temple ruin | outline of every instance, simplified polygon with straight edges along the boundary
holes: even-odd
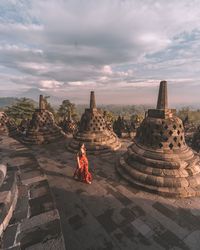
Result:
[[[117,150],[121,145],[116,135],[112,130],[108,129],[107,125],[102,113],[96,106],[95,96],[94,91],[91,91],[90,100],[90,108],[86,109],[84,113],[81,118],[80,125],[78,131],[74,136],[74,137],[68,146],[69,151],[76,152],[79,148],[80,141],[81,142],[83,142],[86,146],[87,152],[94,154],[109,153],[109,152]]]
[[[3,134],[12,136],[16,135],[17,131],[16,125],[15,124],[12,120],[12,119],[9,118],[5,112],[0,112],[0,134]]]
[[[183,122],[175,115],[176,110],[168,108],[167,83],[166,81],[161,81],[160,85],[157,105],[157,109],[149,109],[145,118],[138,129],[133,144],[129,146],[127,151],[120,159],[119,164],[117,164],[117,170],[123,177],[136,186],[147,191],[154,192],[162,195],[174,197],[185,197],[196,196],[200,194],[200,161],[199,157],[185,142]]]
[[[73,119],[70,111],[69,110],[67,117],[63,118],[65,119],[59,123],[59,125],[66,134],[74,134],[77,129],[77,124]]]
[[[64,138],[65,134],[64,133],[60,127],[56,125],[53,114],[49,111],[46,108],[45,102],[43,97],[44,96],[40,95],[39,104],[39,109],[36,109],[33,115],[27,130],[21,139],[24,143],[33,144],[46,144],[52,142],[57,141],[62,138]]]

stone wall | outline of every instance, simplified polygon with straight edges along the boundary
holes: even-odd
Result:
[[[8,169],[7,180],[6,189],[13,197],[16,204],[12,217],[5,231],[5,227],[1,238],[0,249],[28,249],[26,248],[35,249],[65,249],[63,237],[60,225],[60,217],[55,205],[54,199],[50,190],[47,178],[44,172],[40,167],[37,161],[28,149],[18,142],[13,139],[6,137],[2,137],[2,142],[0,146],[1,155],[3,160],[8,162]],[[0,197],[4,197],[0,192]],[[13,173],[17,173],[17,179],[15,174]]]

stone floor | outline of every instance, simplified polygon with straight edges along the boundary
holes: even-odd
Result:
[[[12,250],[36,249],[61,250],[65,248],[60,222],[59,212],[58,211],[49,186],[47,178],[43,171],[40,167],[36,159],[31,152],[33,151],[25,147],[20,143],[11,138],[5,137],[0,137],[0,155],[1,163],[4,163],[8,165],[9,173],[16,173],[17,192],[14,193],[12,186],[13,181],[7,174],[8,178],[5,178],[5,189],[0,193],[0,224],[3,226],[4,222],[9,225],[0,237],[0,249],[9,250],[14,249]],[[7,197],[15,197],[16,201],[16,205],[13,212],[8,206],[7,202],[1,202],[1,196],[4,196],[5,191],[11,195]],[[10,214],[9,218],[4,216],[4,213]],[[1,215],[3,207],[4,211]]]
[[[57,208],[61,218],[61,225],[67,250],[105,250],[120,249],[124,250],[141,249],[141,250],[170,249],[176,250],[181,249],[200,249],[200,198],[178,199],[169,199],[160,197],[156,195],[143,192],[132,187],[125,181],[118,176],[115,170],[115,164],[116,160],[125,150],[130,141],[124,140],[122,149],[116,153],[109,156],[89,156],[90,169],[94,178],[92,185],[89,185],[73,180],[72,176],[76,165],[74,155],[66,151],[66,142],[57,143],[45,146],[34,146],[31,151],[36,157],[40,166],[47,176],[50,188],[55,198]]]

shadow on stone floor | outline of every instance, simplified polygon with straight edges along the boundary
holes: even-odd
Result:
[[[184,205],[178,207],[171,204],[165,203],[164,199],[157,199],[153,200],[136,195],[135,199],[130,199],[122,195],[118,195],[107,188],[107,193],[103,196],[98,195],[98,190],[96,193],[92,186],[82,184],[84,188],[79,188],[73,192],[59,188],[53,187],[52,189],[60,215],[63,233],[65,240],[65,244],[69,250],[100,249],[110,250],[115,249],[168,249],[183,249],[187,250],[192,249],[196,250],[199,249],[200,239],[200,210],[184,208]]]
[[[43,169],[47,175],[52,177],[49,180],[61,218],[62,229],[67,249],[72,250],[120,249],[125,250],[139,249],[144,250],[168,249],[172,250],[185,249],[191,249],[198,250],[200,243],[200,200],[197,198],[191,199],[173,200],[169,203],[169,199],[146,193],[138,190],[131,186],[116,174],[114,166],[120,156],[131,142],[125,142],[121,149],[107,156],[98,156],[88,155],[89,161],[94,179],[92,185],[87,185],[73,180],[72,176],[75,169],[75,161],[71,158],[72,154],[66,151],[64,143],[45,146],[44,153],[48,151],[47,159],[52,159],[52,165],[43,163]],[[65,161],[65,150],[67,163],[63,164],[63,167],[59,167],[59,163],[55,168],[56,161],[55,157],[59,156]],[[37,152],[43,154],[41,147]]]
[[[43,170],[46,175],[51,176],[52,176],[56,177],[54,176],[66,178],[72,180],[73,180],[73,176],[69,176],[65,174],[53,171],[47,170]]]

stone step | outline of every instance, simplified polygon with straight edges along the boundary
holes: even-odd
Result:
[[[146,174],[151,175],[167,177],[186,177],[200,173],[200,169],[199,165],[193,164],[188,164],[188,167],[184,168],[175,169],[171,168],[170,170],[169,165],[165,164],[167,165],[167,168],[165,168],[165,166],[164,161],[162,165],[158,165],[158,162],[157,165],[154,167],[151,166],[153,165],[148,165],[148,162],[140,163],[142,162],[138,161],[138,158],[134,159],[126,156],[125,159],[126,163],[137,170]]]
[[[8,225],[11,218],[16,205],[18,195],[18,191],[16,177],[16,172],[12,170],[8,170],[5,178],[3,183],[0,188],[0,237],[1,235]]]
[[[143,155],[143,157],[157,160],[170,161],[183,160],[181,161],[191,160],[194,156],[194,152],[188,147],[187,146],[178,153],[180,154],[174,154],[172,150],[170,151],[164,152],[160,150],[156,150],[150,149],[139,144],[134,142],[130,147],[134,153]]]
[[[160,187],[171,187],[175,188],[184,187],[192,187],[198,185],[200,185],[200,174],[194,175],[196,176],[180,177],[173,177],[175,176],[170,177],[156,176],[151,174],[147,174],[140,171],[128,165],[124,160],[122,156],[120,159],[120,165],[131,177],[134,181],[140,182],[145,185],[146,184],[151,186]]]
[[[131,184],[135,187],[140,190],[147,191],[153,193],[159,194],[166,197],[180,198],[187,197],[191,197],[196,196],[200,194],[200,185],[197,186],[193,188],[191,187],[186,187],[188,188],[182,187],[176,187],[178,188],[170,187],[159,187],[151,185],[146,184],[132,178],[128,172],[118,163],[117,162],[116,168],[117,172],[125,179]]]

